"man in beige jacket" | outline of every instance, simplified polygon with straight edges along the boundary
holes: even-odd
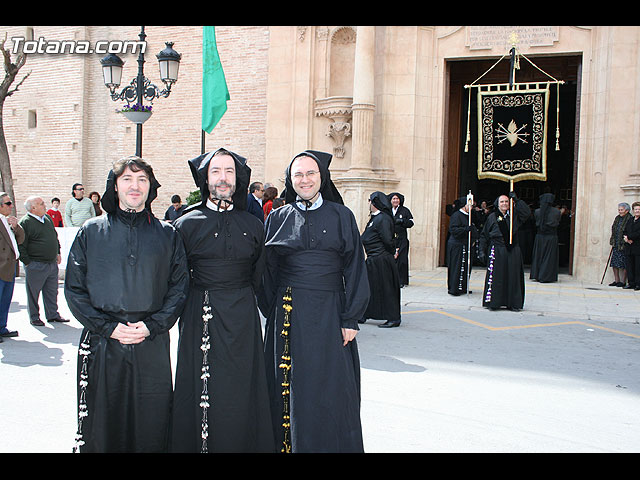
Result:
[[[0,342],[2,342],[4,337],[13,337],[18,335],[18,331],[11,331],[7,329],[8,314],[14,288],[15,277],[17,273],[19,252],[18,247],[24,240],[25,234],[16,217],[11,215],[13,203],[9,195],[4,192],[0,192],[0,309]]]

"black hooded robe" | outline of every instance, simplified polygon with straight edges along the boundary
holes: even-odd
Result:
[[[513,220],[513,228],[512,243],[510,243],[509,230],[509,216],[503,216],[498,207],[498,200],[494,204],[494,211],[487,217],[480,240],[481,244],[481,255],[486,256],[486,263],[487,267],[483,295],[483,306],[492,309],[497,309],[503,306],[513,310],[519,310],[523,307],[525,294],[524,269],[521,251],[517,243],[517,229],[530,215],[530,209],[524,200],[514,199],[515,213]]]
[[[370,197],[370,201],[379,209],[379,214],[372,215],[361,237],[362,242],[366,255],[366,264],[370,290],[370,299],[365,315],[365,319],[374,319],[400,323],[401,319],[400,308],[400,286],[397,266],[393,256],[395,251],[393,218],[389,201],[381,192],[373,192]]]
[[[540,196],[540,208],[535,210],[535,218],[537,231],[534,242],[530,272],[530,278],[543,283],[554,282],[558,281],[559,259],[559,251],[557,230],[561,217],[561,211],[553,206],[555,195],[548,193]]]
[[[209,193],[206,183],[206,174],[213,152],[189,161],[197,184],[201,189],[203,202],[184,213],[174,224],[184,241],[191,277],[189,294],[184,311],[179,321],[180,331],[176,374],[171,442],[171,452],[275,452],[263,351],[262,330],[255,296],[264,268],[264,230],[262,222],[246,211],[246,193],[250,177],[250,170],[243,157],[228,151],[236,163],[236,189],[231,210],[216,211],[206,206]],[[210,307],[211,318],[203,318],[203,308]]]
[[[407,230],[414,225],[413,217],[411,212],[404,204],[404,196],[396,191],[386,196],[390,201],[393,196],[398,196],[400,203],[398,208],[393,216],[394,222],[394,236],[395,246],[398,250],[398,257],[395,259],[397,266],[400,284],[401,286],[405,286],[409,284],[409,243]]]
[[[358,321],[362,319],[369,300],[369,289],[363,249],[357,225],[352,212],[344,206],[329,176],[330,155],[322,152],[305,151],[304,155],[313,157],[318,164],[322,181],[321,191],[322,203],[318,209],[308,209],[297,204],[290,176],[290,164],[286,171],[285,188],[286,205],[271,212],[265,225],[267,262],[259,305],[266,319],[265,352],[277,446],[291,452],[363,452],[363,443],[360,416],[360,366],[356,339],[343,346],[342,328],[358,329]],[[289,380],[288,386],[282,386],[285,373]]]
[[[158,185],[152,185],[146,209],[139,213],[128,213],[119,209],[114,189],[115,179],[111,171],[102,203],[107,215],[90,219],[79,230],[70,250],[65,277],[65,295],[70,311],[83,326],[78,359],[78,434],[76,445],[80,452],[167,452],[172,391],[169,330],[174,324],[183,307],[188,286],[188,275],[185,251],[180,237],[171,225],[161,222],[151,215],[149,207]],[[139,344],[125,345],[110,336],[118,323],[144,321],[151,334]]]
[[[473,252],[473,247],[478,235],[475,225],[469,225],[469,215],[459,209],[452,213],[449,224],[446,256],[447,260],[447,286],[449,294],[456,296],[467,292],[468,284],[468,279],[472,268],[474,256],[472,254],[470,262],[468,257],[469,241],[469,233],[471,230],[471,246]],[[459,200],[458,206],[462,205],[466,202],[466,198]]]

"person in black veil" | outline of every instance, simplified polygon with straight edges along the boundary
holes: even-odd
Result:
[[[530,279],[545,283],[555,282],[558,280],[559,256],[558,235],[557,231],[561,216],[560,210],[554,207],[555,196],[551,193],[545,193],[539,197],[540,207],[535,210],[536,234],[534,242],[530,273]]]
[[[517,240],[517,230],[530,215],[531,211],[526,202],[516,197],[515,192],[510,192],[509,196],[505,195],[498,197],[494,203],[494,211],[487,217],[480,240],[480,253],[482,263],[487,265],[483,295],[483,306],[493,310],[505,306],[511,310],[518,311],[523,308],[525,294],[524,271],[522,256]],[[514,204],[514,213],[510,212],[510,198]],[[513,222],[509,218],[513,214]],[[510,227],[512,223],[512,229],[510,235]]]
[[[108,177],[101,205],[107,215],[90,219],[80,228],[70,249],[66,270],[64,289],[70,311],[83,326],[78,359],[78,431],[75,450],[82,452],[167,452],[172,394],[172,384],[169,331],[176,321],[184,305],[188,287],[187,261],[182,241],[172,226],[155,218],[151,213],[150,206],[160,186],[154,177],[152,168],[139,157],[128,157],[115,163]]]
[[[260,285],[264,266],[264,231],[262,222],[247,211],[247,193],[251,171],[244,157],[224,149],[219,149],[199,156],[189,161],[193,177],[201,192],[202,201],[188,209],[174,224],[184,241],[191,276],[189,294],[184,311],[179,321],[180,331],[176,372],[171,443],[171,452],[275,452],[264,361],[262,332],[255,294]]]
[[[393,235],[394,231],[393,215],[391,209],[391,204],[387,197],[381,192],[377,191],[370,195],[369,202],[371,217],[361,237],[366,255],[366,263],[370,289],[370,299],[365,315],[365,319],[382,319],[387,321],[377,326],[385,328],[396,327],[401,324],[400,303],[400,289],[398,271],[394,258],[395,246]]]
[[[267,261],[259,303],[263,315],[267,318],[265,328],[265,353],[277,441],[284,452],[363,452],[363,443],[360,416],[360,363],[355,337],[369,301],[369,289],[363,249],[354,215],[342,202],[341,197],[330,178],[329,167],[332,155],[307,149],[293,158],[285,172],[285,205],[271,212],[265,224]]]
[[[469,278],[473,262],[473,258],[469,259],[469,235],[471,232],[471,247],[473,252],[473,247],[478,237],[478,232],[476,227],[473,223],[469,224],[470,206],[466,197],[461,197],[454,202],[456,209],[451,215],[449,226],[449,234],[447,242],[447,285],[449,294],[456,296],[465,293],[472,293],[471,291],[467,292]]]
[[[411,212],[404,204],[404,196],[396,191],[387,195],[392,207],[392,214],[394,222],[394,239],[396,250],[395,256],[401,288],[409,284],[409,262],[408,258],[409,252],[409,243],[407,230],[414,225],[413,217]]]

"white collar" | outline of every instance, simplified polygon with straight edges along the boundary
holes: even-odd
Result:
[[[206,207],[214,211],[220,211],[218,207],[218,205],[213,202],[212,202],[210,198],[207,198]],[[232,204],[226,209],[221,211],[229,211],[233,209],[233,204]]]
[[[40,217],[30,212],[26,212],[29,213],[27,214],[38,220],[42,223],[46,222],[45,221],[44,216]]]
[[[297,201],[297,205],[303,210],[308,209],[306,210],[314,210],[320,207],[323,203],[323,199],[321,194],[319,192],[317,200],[310,206],[311,207],[306,208],[305,204],[304,204],[299,196],[296,197]]]

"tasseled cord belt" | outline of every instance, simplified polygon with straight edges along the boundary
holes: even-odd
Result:
[[[73,448],[73,453],[78,453],[81,446],[85,444],[83,437],[83,421],[89,414],[86,402],[86,391],[88,384],[88,359],[90,352],[90,332],[88,329],[80,343],[80,347],[78,353],[81,358],[81,368],[79,378],[79,389],[78,412],[78,427],[75,439],[75,444]]]
[[[209,432],[208,423],[208,409],[210,405],[209,401],[208,384],[208,380],[210,377],[210,367],[208,359],[208,353],[211,347],[210,343],[209,326],[209,322],[213,317],[209,300],[209,293],[206,289],[204,294],[202,318],[203,322],[201,349],[203,356],[201,371],[202,389],[199,406],[202,408],[201,434],[202,444],[201,449],[201,453],[208,453],[208,436]]]
[[[281,362],[278,367],[283,370],[282,392],[283,402],[283,421],[282,425],[284,430],[283,444],[281,450],[282,453],[291,453],[290,428],[290,380],[291,366],[290,343],[289,331],[290,323],[290,314],[292,307],[291,287],[287,287],[283,299],[284,320],[281,335],[284,340],[283,352],[281,358]]]

